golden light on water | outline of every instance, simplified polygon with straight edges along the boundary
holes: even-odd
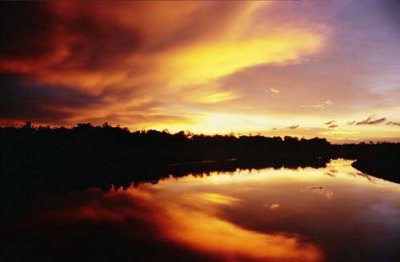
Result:
[[[228,260],[229,258],[242,257],[249,259],[263,259],[301,261],[321,261],[321,256],[319,249],[313,245],[301,243],[296,237],[292,237],[276,234],[265,234],[243,229],[233,224],[206,213],[195,211],[188,211],[184,209],[170,206],[167,213],[170,219],[165,226],[167,236],[173,240],[195,249],[220,255]]]
[[[150,237],[145,228],[151,228],[151,237],[160,245],[168,244],[197,252],[222,261],[244,260],[249,261],[323,261],[341,251],[348,240],[341,239],[344,235],[350,238],[362,228],[368,228],[354,245],[368,245],[370,238],[376,237],[376,231],[388,237],[394,234],[386,231],[399,223],[395,218],[398,213],[400,185],[362,174],[351,166],[352,161],[339,159],[332,161],[324,168],[274,169],[270,168],[257,170],[237,170],[233,172],[212,172],[208,175],[196,176],[190,175],[179,178],[167,178],[155,184],[142,184],[137,187],[132,186],[125,190],[119,189],[96,195],[96,191],[90,190],[80,193],[85,200],[57,210],[52,210],[42,215],[53,221],[68,221],[98,223],[104,223],[127,228],[137,223],[142,224],[144,232],[124,230],[124,234],[128,234],[140,242]]]
[[[285,169],[268,169],[248,171],[249,170],[239,170],[229,173],[212,172],[205,177],[189,176],[161,181],[156,185],[133,189],[129,192],[148,190],[155,198],[151,201],[162,208],[163,218],[156,221],[167,238],[191,248],[223,257],[228,261],[240,257],[244,257],[248,260],[266,259],[276,261],[323,261],[324,253],[316,243],[307,242],[298,235],[287,232],[283,234],[253,231],[242,227],[225,219],[223,210],[226,208],[242,210],[252,201],[263,201],[258,208],[285,217],[286,212],[296,214],[312,212],[317,202],[319,206],[327,205],[325,201],[340,201],[343,188],[350,187],[347,183],[362,190],[378,185],[383,190],[387,190],[399,193],[400,189],[398,185],[368,177],[353,169],[349,160],[336,160],[329,163],[327,167],[318,169],[310,168],[300,168],[295,170]],[[271,213],[267,214],[259,220],[270,219]],[[257,210],[257,206],[251,204],[252,210]],[[248,220],[253,215],[247,214]],[[278,194],[281,198],[273,197]],[[341,210],[340,204],[336,209]]]

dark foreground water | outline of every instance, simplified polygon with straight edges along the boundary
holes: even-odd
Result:
[[[51,197],[38,204],[29,212],[22,212],[20,216],[1,220],[1,253],[2,261],[153,261],[400,261],[400,185],[366,175],[351,167],[351,161],[334,160],[326,168],[285,169],[239,170],[235,172],[183,177],[178,179],[170,178],[155,184],[148,184],[105,192],[98,189],[93,189]]]

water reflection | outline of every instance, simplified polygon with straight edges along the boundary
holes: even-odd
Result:
[[[19,230],[30,233],[33,237],[40,238],[42,243],[54,251],[54,257],[60,254],[65,258],[74,258],[88,252],[87,247],[92,247],[105,260],[111,257],[129,258],[145,261],[173,260],[184,261],[374,261],[378,260],[395,261],[400,258],[396,248],[400,243],[400,185],[361,174],[351,167],[351,161],[334,160],[324,169],[307,168],[294,170],[284,169],[264,169],[256,171],[238,171],[200,177],[191,175],[177,179],[171,177],[156,184],[144,184],[138,187],[130,187],[126,190],[118,189],[105,193],[95,189],[69,194],[53,200],[31,219],[29,226],[20,221],[8,226],[6,232],[10,236]],[[88,232],[94,233],[97,238],[95,243]],[[98,242],[102,243],[107,249],[98,249]]]

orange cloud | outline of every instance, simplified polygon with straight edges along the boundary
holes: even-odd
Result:
[[[247,67],[265,64],[296,63],[302,57],[315,52],[321,48],[322,42],[321,37],[311,33],[294,30],[289,31],[272,36],[264,37],[256,36],[250,36],[244,40],[229,40],[207,43],[178,50],[172,53],[170,58],[166,58],[165,68],[170,70],[173,77],[172,84],[175,86],[181,86],[187,84],[196,84],[209,81],[230,74]]]

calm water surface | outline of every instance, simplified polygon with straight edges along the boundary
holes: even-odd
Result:
[[[212,173],[208,175],[166,179],[156,184],[145,184],[125,190],[119,189],[104,193],[96,188],[51,198],[32,214],[3,226],[9,239],[8,249],[18,255],[21,260],[28,258],[40,259],[55,258],[59,260],[82,259],[94,261],[116,259],[124,259],[128,261],[300,261],[400,261],[400,185],[365,175],[350,166],[351,161],[334,160],[324,169],[307,168],[294,170],[288,169],[239,170],[232,173]]]

